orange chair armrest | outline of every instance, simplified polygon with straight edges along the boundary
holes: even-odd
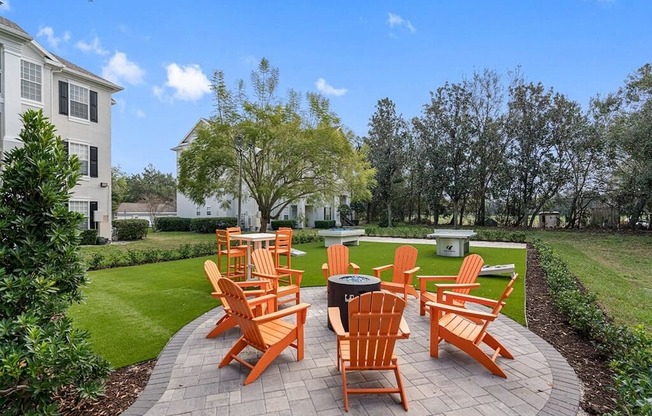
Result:
[[[238,286],[242,288],[251,287],[256,287],[265,286],[269,283],[262,281],[243,281],[241,282],[235,282]]]
[[[464,283],[458,284],[454,283],[452,284],[437,284],[436,286],[437,292],[450,291],[453,289],[465,289],[467,288],[472,289],[480,287],[480,283]]]
[[[221,299],[223,296],[223,294],[216,292],[212,292],[211,295],[213,298],[217,298]]]
[[[249,297],[252,296],[259,296],[267,294],[269,292],[266,290],[247,290],[249,291],[244,291],[245,296]]]
[[[420,270],[420,267],[418,266],[411,269],[407,270],[403,272],[405,277],[408,278],[415,273]]]
[[[307,303],[302,303],[297,305],[296,305],[273,312],[254,318],[253,321],[260,324],[268,322],[279,319],[286,316],[300,313],[307,310],[311,305]]]
[[[298,286],[300,286],[302,278],[304,272],[305,271],[301,270],[282,268],[277,268],[276,270],[280,273],[289,276],[288,280],[288,284],[292,284],[292,276],[294,276],[295,282]]]
[[[428,281],[447,280],[456,280],[458,276],[435,276],[423,275],[419,275],[416,277],[422,281]]]
[[[329,277],[328,274],[328,267],[327,263],[324,263],[322,266],[322,272],[324,276],[325,280],[326,279]]]
[[[391,265],[386,265],[373,268],[372,269],[374,273],[374,276],[379,278],[381,273],[381,272],[392,269],[393,268],[393,264],[389,264]]]
[[[349,266],[353,269],[353,273],[355,274],[359,274],[360,268],[356,263],[351,263],[353,262],[349,263]]]
[[[341,319],[340,311],[339,307],[328,307],[328,313],[329,321],[334,331],[338,337],[342,337],[348,335],[348,332],[345,331]]]
[[[252,276],[260,277],[261,278],[277,280],[279,276],[275,274],[273,275],[263,273],[252,271]]]
[[[265,303],[276,298],[277,297],[273,294],[266,294],[268,295],[259,296],[250,300],[248,300],[248,302],[250,306],[254,306]]]
[[[454,300],[461,300],[467,302],[484,305],[486,306],[493,307],[498,304],[498,300],[489,299],[471,295],[446,291],[442,293],[446,296],[447,301]],[[502,303],[503,307],[505,304],[503,301]]]
[[[401,336],[401,337],[406,339],[409,338],[410,334],[410,330],[408,325],[404,317],[401,317],[401,320],[399,325],[399,329]]]
[[[498,317],[496,315],[484,312],[470,310],[462,307],[458,307],[450,305],[434,302],[426,302],[426,304],[430,309],[431,316],[437,316],[435,311],[443,311],[449,313],[454,313],[466,317],[492,321]]]

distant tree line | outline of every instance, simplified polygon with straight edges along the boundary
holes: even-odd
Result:
[[[163,173],[158,170],[150,163],[144,169],[142,173],[134,174],[127,174],[118,167],[112,167],[112,210],[115,213],[121,203],[126,202],[146,204],[148,212],[151,216],[155,216],[166,206],[176,206],[176,181],[172,175],[168,173]]]
[[[380,99],[369,122],[369,133],[361,140],[369,150],[369,159],[377,174],[377,185],[369,202],[351,208],[389,226],[395,220],[416,223],[432,221],[437,225],[443,216],[451,216],[453,225],[461,225],[461,218],[472,216],[476,225],[482,225],[490,218],[505,226],[530,227],[541,210],[560,209],[568,228],[579,227],[586,218],[590,207],[599,205],[611,207],[627,217],[631,227],[652,205],[652,65],[646,64],[628,77],[621,89],[604,97],[593,97],[587,110],[564,95],[540,83],[526,82],[518,71],[508,74],[508,81],[492,70],[477,72],[470,78],[457,83],[446,83],[430,93],[430,101],[424,105],[421,114],[408,120],[398,113],[391,98]]]

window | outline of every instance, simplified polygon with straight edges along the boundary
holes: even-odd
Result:
[[[27,61],[21,60],[21,96],[22,98],[40,102],[42,101],[41,95],[42,83],[42,69],[40,65]]]
[[[87,88],[82,87],[72,84],[69,85],[70,105],[70,116],[83,119],[88,120],[89,108],[89,93]]]
[[[82,221],[78,227],[83,230],[89,229],[90,225],[90,210],[89,201],[69,201],[69,211],[80,213],[84,217]]]
[[[196,216],[201,216],[201,210],[200,208],[202,207],[198,206],[196,208]]]
[[[68,154],[71,155],[77,155],[80,163],[80,173],[84,176],[89,176],[94,178],[98,178],[98,147],[92,146],[86,144],[69,141],[70,142],[66,142]]]
[[[90,152],[89,150],[90,146],[78,143],[70,142],[69,145],[69,155],[77,155],[80,163],[80,173],[84,176],[89,176],[89,170]]]
[[[76,118],[86,120],[93,122],[98,122],[98,92],[92,91],[85,87],[63,81],[59,81],[59,114],[66,115]]]
[[[330,207],[324,207],[324,219],[325,221],[329,221],[332,220],[332,208]]]
[[[212,210],[211,206],[206,206],[206,216],[211,216],[212,214]]]

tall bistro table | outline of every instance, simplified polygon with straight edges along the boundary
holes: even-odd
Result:
[[[339,275],[334,275],[328,278],[328,307],[339,307],[341,320],[345,331],[348,331],[348,302],[355,297],[367,292],[375,291],[379,291],[381,280],[373,276],[341,274]],[[333,330],[331,323],[329,318],[328,323],[328,328]]]
[[[264,241],[268,247],[270,242],[275,240],[277,234],[267,233],[251,233],[247,234],[231,234],[231,239],[237,240],[246,243],[247,248],[246,251],[246,260],[247,264],[246,277],[247,280],[251,280],[251,273],[253,266],[251,259],[252,247],[253,245],[253,250],[257,249],[262,248]]]

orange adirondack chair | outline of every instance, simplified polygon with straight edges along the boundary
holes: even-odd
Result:
[[[438,345],[441,340],[445,340],[464,351],[494,374],[506,378],[505,372],[497,365],[496,360],[499,355],[510,359],[514,358],[508,349],[487,332],[487,328],[491,322],[495,320],[503,307],[507,298],[511,293],[518,274],[513,273],[510,281],[499,299],[493,300],[452,292],[445,292],[445,303],[427,302],[430,312],[430,357],[438,357]],[[491,313],[470,310],[463,307],[453,306],[454,300],[485,305],[493,308]],[[482,342],[496,351],[490,358],[481,348]]]
[[[223,298],[221,290],[218,285],[218,280],[223,278],[216,264],[211,260],[206,260],[204,264],[204,270],[207,278],[213,288],[212,297],[221,299],[226,314],[218,320],[215,327],[205,338],[213,338],[218,336],[225,331],[232,328],[236,325],[236,321],[228,313],[229,308],[228,301]],[[253,290],[248,290],[245,292],[246,296],[258,296],[266,294],[268,292],[266,283],[257,281],[239,282],[235,283],[241,288],[260,287],[264,287],[263,289]],[[265,309],[265,305],[259,305],[256,311],[256,316],[261,315]]]
[[[291,268],[291,255],[292,237],[293,233],[292,228],[286,227],[280,227],[276,232],[275,245],[269,248],[270,252],[274,255],[275,267],[282,267]],[[280,256],[286,256],[287,260],[285,265],[280,264]]]
[[[327,262],[322,265],[323,278],[328,279],[330,276],[350,273],[349,270],[353,270],[353,274],[359,274],[360,267],[356,264],[349,261],[349,248],[341,244],[335,244],[327,247]]]
[[[404,245],[397,248],[395,252],[394,264],[377,267],[372,269],[375,277],[380,278],[383,271],[389,270],[393,270],[391,281],[381,281],[381,288],[393,292],[402,294],[406,302],[408,293],[418,299],[418,295],[413,285],[412,279],[414,275],[421,268],[416,266],[418,251],[414,246]]]
[[[232,233],[239,233],[240,227],[231,227],[224,230],[216,229],[217,247],[218,269],[222,271],[222,257],[226,255],[226,267],[225,274],[227,278],[234,280],[242,280],[245,278],[246,256],[246,247],[242,246],[233,246],[231,240]]]
[[[419,311],[421,316],[425,315],[427,309],[425,305],[428,302],[443,302],[442,298],[444,291],[451,291],[463,294],[469,294],[470,290],[481,286],[476,281],[484,264],[483,258],[477,254],[471,254],[465,257],[460,268],[458,275],[454,276],[416,276],[419,280],[420,296],[420,306]],[[455,281],[455,283],[447,284],[436,284],[436,293],[427,291],[427,283],[432,281]],[[464,306],[464,301],[456,301],[455,306]]]
[[[243,383],[246,385],[256,380],[278,355],[290,346],[297,349],[297,362],[304,358],[304,325],[310,304],[304,303],[259,316],[256,316],[252,309],[252,305],[261,305],[275,297],[274,295],[264,295],[249,301],[247,300],[244,291],[234,282],[223,278],[218,280],[218,285],[229,305],[229,313],[240,327],[242,335],[217,366],[221,368],[235,360],[251,370]],[[251,346],[263,354],[254,366],[237,356],[246,346]],[[291,315],[296,315],[296,324],[285,321],[282,318]]]
[[[348,394],[399,393],[404,409],[408,411],[408,405],[402,381],[397,357],[394,353],[395,340],[410,337],[409,329],[403,317],[406,301],[392,293],[378,291],[365,293],[352,299],[348,304],[349,331],[345,332],[342,324],[339,307],[328,307],[329,318],[337,337],[338,370],[341,370],[344,396],[344,410],[349,411]],[[348,388],[346,375],[347,371],[365,371],[368,370],[393,370],[397,381],[397,387],[383,388]]]
[[[279,304],[293,302],[300,303],[300,287],[303,271],[299,270],[277,267],[275,266],[273,257],[270,251],[265,248],[255,250],[251,255],[252,263],[254,266],[254,270],[251,275],[257,277],[262,280],[270,282],[271,290],[277,297],[275,302],[274,309],[276,310]],[[294,295],[294,299],[283,299],[283,298]]]

